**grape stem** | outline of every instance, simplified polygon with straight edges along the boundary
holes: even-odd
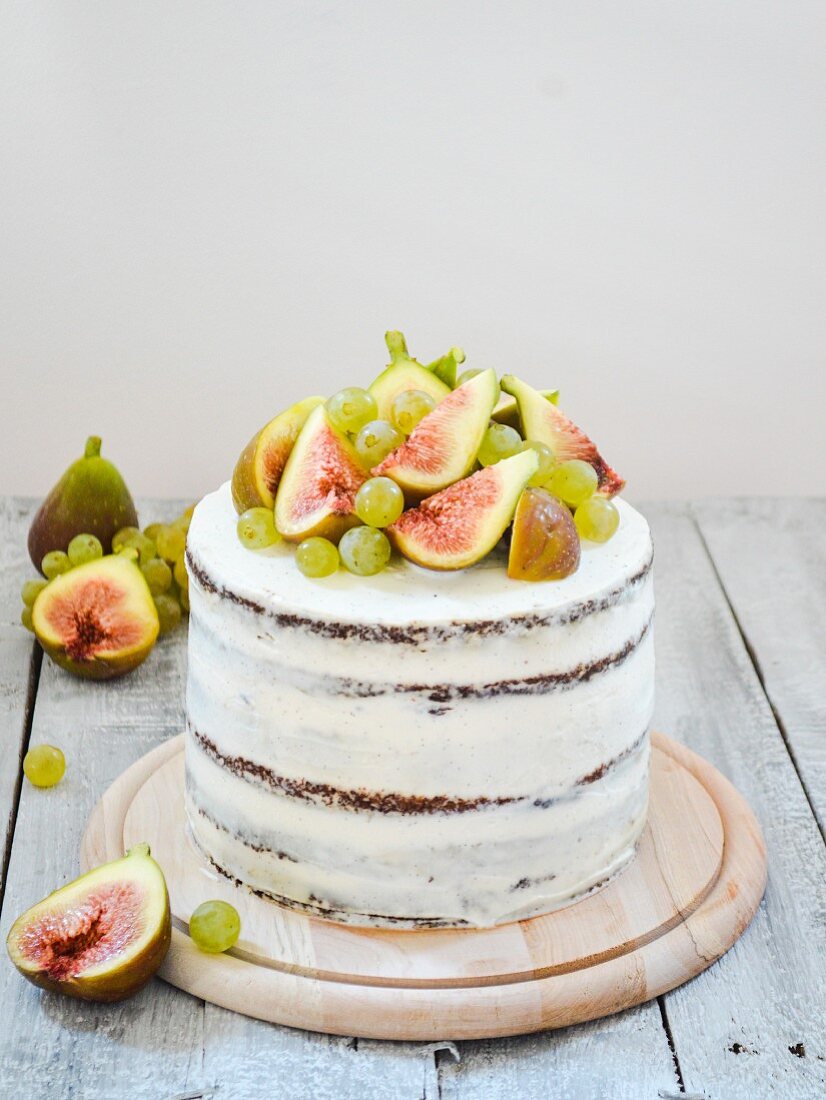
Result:
[[[86,442],[84,456],[86,458],[96,457],[100,456],[102,441],[100,437],[96,436],[89,436]]]

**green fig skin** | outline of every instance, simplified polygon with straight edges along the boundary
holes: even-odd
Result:
[[[72,463],[42,503],[32,522],[28,537],[28,550],[34,566],[40,571],[43,557],[51,550],[66,551],[71,540],[77,534],[85,533],[96,535],[108,554],[113,535],[124,526],[138,526],[138,518],[133,500],[123,479],[114,465],[100,455],[101,439],[92,435],[87,441],[84,456]]]

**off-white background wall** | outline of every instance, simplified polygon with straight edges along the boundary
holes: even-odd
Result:
[[[597,438],[608,458],[629,477],[631,496],[823,492],[825,233],[826,9],[821,1],[508,0],[361,0],[357,3],[175,0],[3,0],[0,4],[0,492],[42,493],[96,431],[136,492],[194,496],[226,478],[243,443],[262,421],[304,394],[368,381],[384,362],[383,330],[402,327],[414,352],[429,360],[456,342],[466,347],[469,365],[493,365],[563,389],[562,405]]]

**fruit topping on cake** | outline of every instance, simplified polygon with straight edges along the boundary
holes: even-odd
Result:
[[[583,431],[579,428],[554,404],[533,388],[513,375],[505,375],[502,380],[502,388],[516,399],[523,431],[526,438],[546,444],[560,463],[572,459],[580,459],[592,465],[598,476],[600,491],[610,497],[621,491],[625,482],[603,459],[596,446]]]
[[[233,475],[233,499],[241,514],[237,522],[238,539],[249,549],[264,552],[285,540],[296,543],[297,568],[308,578],[325,578],[344,568],[357,575],[372,576],[391,563],[393,549],[412,562],[436,570],[464,569],[484,558],[512,526],[507,575],[515,580],[560,580],[578,569],[582,543],[599,544],[613,537],[621,515],[610,499],[625,483],[603,459],[593,441],[557,407],[558,390],[537,390],[510,373],[499,382],[493,369],[460,368],[466,357],[458,346],[425,367],[409,355],[403,334],[391,330],[385,337],[392,361],[367,389],[349,385],[326,400],[309,398],[276,417],[246,446]],[[139,531],[125,540],[123,551],[135,554],[145,571],[153,570],[151,548],[144,548]],[[42,565],[56,576],[71,564],[62,555]]]
[[[426,499],[417,507],[407,511],[387,530],[392,542],[408,560],[432,569],[447,570],[464,568],[481,560],[498,542],[512,519],[520,494],[537,469],[538,461],[534,451],[527,450],[479,471]]]
[[[521,494],[514,518],[508,562],[508,576],[517,580],[540,581],[561,579],[575,572],[580,562],[580,544],[573,518],[568,508],[546,490],[539,488],[528,488]]]
[[[132,995],[149,981],[163,962],[171,941],[170,905],[164,875],[145,844],[135,845],[124,858],[100,866],[57,890],[22,914],[12,925],[6,942],[10,959],[25,978],[41,988],[89,1001],[116,1002]]]
[[[276,492],[287,460],[300,431],[313,409],[324,402],[324,397],[310,397],[299,402],[270,421],[253,437],[241,453],[234,470],[231,484],[233,501],[239,514],[251,508],[263,506],[273,510]]]
[[[355,449],[343,430],[334,426],[326,407],[320,405],[313,410],[300,432],[286,465],[277,492],[275,507],[275,525],[282,538],[298,542],[312,536],[328,537],[336,540],[350,527],[359,522],[355,512],[355,495],[368,476],[361,464]],[[342,417],[348,417],[356,424],[352,400],[338,402],[335,407]]]
[[[466,476],[472,469],[487,429],[497,397],[498,385],[494,371],[489,369],[471,378],[458,387],[418,423],[406,441],[371,471],[376,475],[390,476],[410,496],[420,498],[438,491]]]

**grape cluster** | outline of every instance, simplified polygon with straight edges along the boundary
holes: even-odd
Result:
[[[189,609],[188,577],[184,560],[187,534],[194,508],[193,504],[169,524],[152,523],[142,531],[136,527],[124,527],[113,536],[111,550],[132,560],[141,571],[151,592],[159,618],[161,634],[167,633],[176,627]],[[66,551],[56,550],[48,552],[42,559],[41,570],[45,578],[26,581],[21,592],[23,603],[21,622],[28,630],[32,631],[32,609],[37,598],[50,581],[76,567],[101,558],[105,554],[101,542],[92,534],[80,533],[71,540]]]

